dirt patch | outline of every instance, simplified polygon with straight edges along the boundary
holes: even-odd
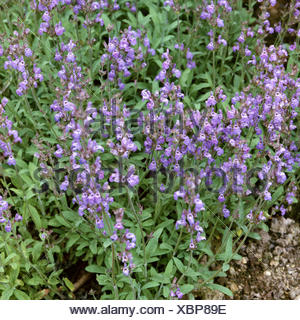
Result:
[[[269,233],[262,231],[259,232],[262,239],[260,241],[250,240],[241,248],[240,253],[244,258],[240,261],[232,261],[231,266],[229,270],[228,277],[216,279],[218,283],[230,288],[235,295],[232,299],[243,300],[247,299],[251,300],[260,299],[264,300],[283,299],[295,299],[300,300],[300,224],[291,219],[281,217],[272,219]],[[206,289],[202,294],[202,299],[231,299],[221,293]]]

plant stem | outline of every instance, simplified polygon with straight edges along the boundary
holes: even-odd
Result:
[[[193,253],[192,249],[190,252],[190,254],[188,264],[185,271],[180,277],[177,282],[177,284],[179,284],[183,278],[184,278],[190,267],[192,259]]]
[[[177,240],[177,242],[173,253],[173,257],[174,257],[178,248],[179,244],[180,243],[183,231],[183,229],[181,228],[179,236]]]
[[[240,249],[242,245],[243,245],[246,240],[248,236],[251,231],[252,225],[251,225],[249,229],[245,235],[243,239],[237,248],[232,254],[224,263],[228,263],[232,258]],[[221,267],[210,277],[206,280],[201,283],[198,288],[202,287],[207,283],[208,283],[212,280],[222,271],[222,267]]]
[[[126,185],[126,189],[128,197],[128,201],[129,203],[136,220],[138,224],[141,234],[142,241],[143,247],[144,265],[144,274],[146,280],[148,278],[147,273],[147,268],[146,251],[146,245],[143,233],[143,230],[142,225],[137,213],[136,212],[130,196],[129,190],[127,186]]]
[[[116,260],[115,251],[115,247],[113,243],[111,244],[112,250],[112,283],[115,295],[115,299],[118,299],[119,295],[118,292],[118,288],[116,283],[115,270],[115,258]],[[113,232],[113,231],[110,225],[108,219],[110,218],[106,215],[108,214],[104,211],[103,215],[103,219],[104,219],[108,229],[109,229],[109,233],[112,234]]]

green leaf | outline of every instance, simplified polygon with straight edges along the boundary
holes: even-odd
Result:
[[[157,246],[158,248],[158,240],[163,230],[163,228],[160,228],[154,232],[153,235],[153,236],[149,241],[146,247],[146,258],[148,259],[156,254]]]
[[[219,291],[231,297],[233,297],[233,294],[231,290],[221,285],[212,283],[208,283],[206,286],[211,289]]]
[[[106,28],[109,27],[107,26],[112,24],[111,21],[107,15],[108,14],[103,14],[105,13],[101,14],[101,18],[102,18]]]
[[[1,300],[9,300],[9,299],[12,295],[13,294],[15,289],[13,288],[9,288],[5,289],[2,293],[1,298]]]
[[[97,254],[97,240],[92,240],[92,241],[89,247],[91,251],[93,254]]]
[[[194,84],[191,87],[191,89],[190,94],[193,95],[191,94],[196,93],[201,90],[205,88],[211,88],[211,84],[209,83],[202,83],[200,84],[196,84],[198,85]]]
[[[185,273],[185,268],[183,264],[178,258],[174,257],[173,258],[173,259],[177,268],[181,273]]]
[[[26,282],[27,284],[31,286],[35,286],[43,284],[43,280],[39,277],[38,276],[34,276],[34,277],[30,279],[27,281]]]
[[[86,271],[92,273],[105,273],[105,268],[101,266],[96,265],[92,264],[94,265],[90,265],[85,268]]]
[[[173,267],[173,260],[170,260],[167,265],[166,269],[165,270],[165,274],[166,276],[170,276],[172,275]]]
[[[184,87],[189,86],[187,85],[191,82],[192,76],[192,70],[188,68],[186,69],[185,69],[180,78],[180,83],[182,87]]]
[[[140,289],[142,290],[155,287],[159,286],[159,282],[153,281],[151,281],[147,283]]]
[[[170,295],[170,288],[166,286],[164,286],[163,289],[163,294],[164,298],[168,298]]]
[[[227,242],[226,244],[225,255],[225,259],[229,261],[232,255],[232,239],[233,237],[231,231],[228,236]]]
[[[71,222],[73,222],[77,220],[78,220],[79,215],[77,215],[79,214],[73,211],[62,211],[63,217]]]
[[[173,251],[173,247],[169,244],[167,243],[163,243],[160,245],[160,249],[167,250],[168,252],[172,252]]]
[[[103,246],[105,249],[110,246],[113,242],[111,239],[106,239],[103,244]]]
[[[152,256],[154,255],[158,245],[158,240],[155,238],[151,238],[153,239],[150,239],[146,247],[145,253],[146,255],[146,259],[148,259]]]
[[[274,193],[273,195],[272,193],[272,200],[268,202],[266,208],[267,206],[267,209],[273,206],[275,203],[284,192],[284,190],[283,186],[280,186]]]
[[[225,272],[229,270],[230,266],[229,264],[225,263],[224,263],[222,267],[222,270]]]
[[[74,285],[73,284],[68,278],[64,277],[63,280],[65,284],[70,291],[73,291],[74,289]]]
[[[31,298],[24,292],[20,290],[16,289],[14,292],[15,297],[19,300],[31,300]]]
[[[39,258],[42,252],[43,247],[43,243],[41,242],[37,242],[34,246],[32,250],[32,252],[33,262],[37,262],[37,261]]]
[[[237,75],[235,75],[234,78],[234,87],[237,92],[239,89],[241,79],[242,78]]]
[[[235,260],[241,260],[242,258],[242,256],[236,253],[236,254],[233,255],[232,259]]]
[[[111,279],[106,275],[97,275],[96,280],[97,278],[97,282],[101,285],[111,284]]]
[[[30,204],[26,205],[28,206],[29,213],[37,229],[40,230],[42,227],[42,225],[39,213],[38,212],[35,207],[34,207]]]
[[[8,264],[9,261],[14,258],[18,256],[17,254],[13,252],[14,253],[9,254],[5,259],[3,263],[4,265]]]
[[[264,222],[261,222],[259,225],[259,229],[260,227],[263,231],[268,232],[269,230],[268,224],[267,226]]]
[[[80,239],[80,235],[76,234],[71,234],[68,241],[66,245],[66,250],[68,250]]]
[[[55,219],[59,224],[60,222],[60,225],[64,226],[68,228],[69,228],[73,227],[62,217],[63,216],[57,215],[56,214]]]
[[[248,237],[252,238],[256,240],[261,240],[261,236],[257,233],[255,232],[250,232],[248,235]]]
[[[180,290],[183,294],[187,294],[193,290],[194,290],[194,285],[188,284],[183,284],[185,285],[180,286]]]

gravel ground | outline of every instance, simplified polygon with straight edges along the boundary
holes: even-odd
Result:
[[[270,225],[270,232],[259,231],[262,239],[260,241],[250,240],[242,247],[240,253],[244,258],[240,261],[232,261],[228,276],[229,277],[216,279],[218,283],[230,288],[234,294],[233,299],[249,299],[253,300],[258,299],[268,300],[279,299],[300,300],[300,224],[291,219],[282,217],[278,218],[273,218]],[[201,299],[231,299],[221,293],[207,289],[201,293]]]

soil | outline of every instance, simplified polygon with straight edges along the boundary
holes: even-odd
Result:
[[[280,217],[271,219],[269,234],[264,231],[260,231],[261,240],[249,240],[241,249],[239,253],[243,258],[239,261],[232,261],[227,278],[218,278],[216,282],[231,289],[234,295],[233,299],[221,293],[209,289],[205,289],[201,294],[201,299],[219,299],[254,300],[258,299],[267,300],[279,299],[300,300],[300,224],[294,220],[289,218]]]

